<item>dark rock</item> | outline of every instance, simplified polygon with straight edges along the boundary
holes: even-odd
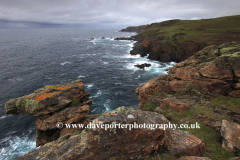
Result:
[[[150,67],[151,65],[152,64],[145,63],[144,64],[140,64],[134,65],[134,66],[144,70],[145,67]]]
[[[134,37],[117,37],[119,38],[114,38],[114,40],[134,40]]]

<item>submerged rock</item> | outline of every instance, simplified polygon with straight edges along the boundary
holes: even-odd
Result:
[[[43,146],[20,157],[16,160],[29,159],[70,159],[94,160],[97,159],[101,160],[110,159],[138,159],[160,149],[169,150],[172,155],[188,155],[203,156],[205,144],[201,140],[194,136],[186,133],[180,130],[176,130],[160,128],[151,129],[150,125],[157,124],[162,125],[170,123],[162,114],[153,113],[155,112],[143,111],[130,107],[120,107],[112,111],[107,113],[93,120],[91,124],[92,128],[85,129],[81,132],[75,132],[64,136],[55,141],[48,143]],[[123,126],[114,128],[114,124]],[[129,126],[129,124],[135,125],[135,128]],[[97,126],[98,124],[100,128],[93,128],[93,126]],[[109,128],[105,129],[108,124]],[[103,128],[100,127],[104,124]]]
[[[87,124],[86,116],[91,110],[90,106],[93,100],[89,99],[90,94],[85,91],[85,87],[81,80],[77,80],[70,83],[61,84],[55,85],[49,85],[39,89],[35,91],[32,94],[18,98],[9,100],[5,105],[6,113],[15,115],[18,114],[27,114],[33,117],[35,117],[37,133],[36,140],[36,146],[39,146],[51,141],[55,140],[62,135],[67,133],[65,129],[59,130],[57,124],[59,122],[61,122],[61,125],[66,123],[69,124],[79,122]]]
[[[143,69],[143,71],[145,67],[150,67],[151,65],[152,64],[145,63],[143,64],[138,64],[133,66],[140,68],[138,69]]]

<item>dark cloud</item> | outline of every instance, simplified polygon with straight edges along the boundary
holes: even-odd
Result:
[[[90,25],[123,26],[147,24],[170,19],[197,19],[221,17],[222,16],[236,15],[240,14],[240,5],[239,0],[162,0],[16,0],[0,0],[0,19],[4,20],[30,23],[45,24],[65,24],[68,26],[75,25]]]

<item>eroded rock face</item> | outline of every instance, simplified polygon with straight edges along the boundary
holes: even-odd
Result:
[[[189,57],[193,55],[193,54],[207,46],[207,43],[199,43],[192,41],[188,40],[181,43],[174,44],[169,42],[163,43],[164,37],[148,37],[142,38],[144,37],[135,36],[135,39],[139,41],[138,42],[134,44],[134,48],[133,49],[130,53],[133,55],[140,54],[142,57],[147,55],[148,54],[149,54],[148,59],[154,60],[162,62],[172,62],[170,61],[179,62],[185,60]]]
[[[70,159],[94,160],[97,159],[101,160],[110,159],[119,159],[123,158],[130,159],[135,159],[140,158],[143,156],[151,154],[152,152],[161,148],[169,148],[169,149],[173,155],[202,155],[205,147],[202,141],[196,137],[188,134],[182,131],[166,130],[162,128],[153,129],[149,128],[131,128],[131,131],[126,124],[142,124],[142,126],[149,124],[166,124],[170,122],[161,114],[153,113],[155,112],[143,111],[130,107],[120,107],[115,110],[105,114],[93,120],[90,126],[105,124],[103,125],[124,124],[123,128],[108,128],[106,131],[105,128],[85,129],[81,133],[77,132],[65,135],[57,140],[46,144],[45,145],[18,158],[16,160],[29,159]]]
[[[223,142],[222,147],[226,149],[231,152],[235,152],[237,148],[239,151],[240,149],[240,125],[235,123],[230,122],[226,120],[223,120],[222,123],[221,134],[223,138]]]
[[[81,80],[77,80],[70,83],[61,84],[57,85],[49,85],[44,87],[37,90],[33,93],[29,95],[14,99],[9,100],[5,105],[6,113],[15,115],[18,114],[27,114],[33,117],[35,117],[37,133],[36,140],[36,145],[38,146],[57,139],[62,135],[67,133],[69,133],[63,130],[58,130],[57,123],[60,122],[69,124],[74,123],[87,123],[86,116],[91,110],[90,106],[93,100],[89,99],[90,94],[85,91],[85,87]]]
[[[229,43],[218,46],[214,45],[205,48],[189,58],[182,62],[170,68],[170,75],[162,75],[151,80],[140,86],[136,89],[136,93],[140,100],[139,108],[142,109],[149,98],[154,94],[158,92],[172,93],[181,92],[188,92],[194,89],[205,92],[216,93],[221,95],[234,97],[236,98],[240,98],[239,81],[240,83],[240,44],[234,43]]]

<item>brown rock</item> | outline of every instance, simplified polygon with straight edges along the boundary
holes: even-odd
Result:
[[[20,157],[16,160],[35,159],[67,159],[72,160],[76,159],[89,160],[122,159],[137,159],[148,155],[157,150],[166,145],[171,150],[173,155],[179,155],[183,154],[199,156],[203,154],[204,146],[199,139],[182,131],[173,131],[168,129],[167,131],[162,128],[150,129],[152,128],[142,128],[138,127],[130,129],[126,124],[138,124],[144,126],[144,124],[168,124],[169,122],[162,114],[158,114],[154,112],[144,111],[130,107],[120,107],[115,110],[105,114],[92,121],[91,126],[105,124],[103,125],[123,124],[123,127],[109,128],[105,130],[104,128],[94,128],[86,129],[81,132],[76,132],[69,134],[67,134],[55,141],[48,143],[43,146]]]
[[[209,117],[205,115],[199,115],[196,117],[196,121],[197,120],[204,124],[204,125],[209,127],[217,131],[220,131],[221,129],[222,123],[221,121],[211,117]]]
[[[177,68],[175,74],[176,78],[183,80],[196,79],[200,79],[201,77],[198,70],[193,67],[189,66],[187,66],[185,67]]]
[[[192,135],[180,130],[168,130],[167,135],[172,138],[167,138],[167,142],[170,151],[172,155],[177,156],[182,155],[197,156],[201,156],[204,154],[205,150],[205,145],[202,140],[198,139],[196,136]]]
[[[160,107],[158,107],[153,111],[159,113],[164,114],[165,110]]]
[[[226,120],[222,120],[222,123],[221,134],[223,138],[223,142],[222,147],[226,149],[231,152],[235,152],[237,147],[237,149],[240,149],[240,125],[235,123],[230,122]]]
[[[212,160],[210,158],[204,157],[188,156],[185,156],[178,159],[179,160]]]
[[[239,85],[240,73],[240,54],[239,56],[240,45],[235,43],[230,43],[219,46],[214,45],[207,47],[196,53],[191,57],[180,63],[170,68],[170,75],[162,75],[147,82],[136,89],[136,93],[139,98],[140,102],[139,108],[142,109],[149,98],[153,95],[158,92],[164,92],[169,94],[177,92],[187,94],[191,93],[191,90],[196,90],[200,91],[204,93],[209,92],[211,93],[240,98],[240,89]]]
[[[58,129],[57,124],[59,122],[63,123],[60,125],[75,123],[80,123],[85,124],[89,121],[86,121],[86,116],[91,110],[90,106],[93,100],[89,99],[90,94],[85,91],[85,87],[81,80],[77,80],[70,83],[60,84],[55,86],[51,85],[41,88],[37,90],[33,93],[29,95],[8,101],[5,105],[6,110],[7,114],[28,114],[31,116],[35,117],[36,125],[36,145],[37,147],[51,141],[55,140],[64,134],[75,131],[78,128],[66,131],[65,132],[64,128],[61,130]]]
[[[165,109],[167,108],[171,108],[169,109],[174,110],[178,112],[184,113],[184,112],[188,111],[191,105],[187,102],[185,101],[179,100],[172,98],[167,98],[163,99],[163,100],[161,104],[161,108]]]

